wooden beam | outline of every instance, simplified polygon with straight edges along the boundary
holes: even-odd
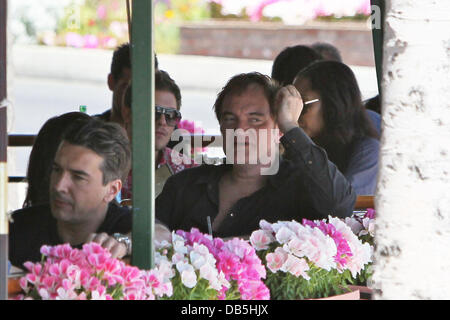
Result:
[[[8,300],[8,230],[7,207],[7,149],[7,107],[1,104],[7,97],[7,29],[7,0],[0,0],[0,300]]]

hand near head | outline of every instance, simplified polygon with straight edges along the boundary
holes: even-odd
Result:
[[[292,85],[287,85],[279,90],[275,99],[275,103],[277,122],[278,126],[280,130],[283,134],[287,132],[293,128],[298,127],[298,120],[302,111],[303,107],[303,102],[300,94],[296,88]]]

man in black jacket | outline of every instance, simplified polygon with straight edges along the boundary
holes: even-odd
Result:
[[[111,251],[113,257],[120,258],[131,253],[130,240],[123,234],[130,234],[132,226],[132,215],[129,209],[119,207],[113,200],[121,189],[123,179],[129,171],[131,154],[128,139],[125,132],[119,125],[93,119],[75,121],[67,130],[55,156],[50,179],[50,203],[15,211],[12,216],[13,221],[10,225],[9,250],[9,257],[13,265],[20,267],[27,261],[40,261],[40,249],[42,245],[55,245],[67,243],[79,248],[85,242],[95,241]],[[166,230],[165,239],[169,238],[169,234]],[[162,230],[160,225],[158,231]]]
[[[224,148],[227,163],[219,166],[206,165],[182,171],[168,179],[162,192],[156,200],[156,216],[172,230],[181,229],[188,230],[194,226],[204,232],[213,232],[215,236],[227,237],[248,235],[259,227],[259,220],[264,219],[270,222],[280,220],[325,219],[328,215],[341,217],[350,216],[357,196],[349,183],[335,165],[328,160],[326,152],[314,144],[298,125],[298,120],[303,108],[303,102],[300,94],[295,87],[291,85],[281,88],[268,77],[257,73],[250,73],[234,76],[219,94],[214,107],[224,140]],[[277,141],[282,134],[281,141],[286,154],[279,162]]]

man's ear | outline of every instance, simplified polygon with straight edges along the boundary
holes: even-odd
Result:
[[[122,182],[119,178],[108,183],[107,187],[107,191],[104,198],[105,202],[109,203],[110,202],[114,199],[121,190],[122,188]]]
[[[110,73],[108,74],[108,78],[107,80],[108,86],[111,91],[114,91],[115,86],[116,82],[112,74]]]

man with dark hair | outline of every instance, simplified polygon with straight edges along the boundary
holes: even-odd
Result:
[[[251,73],[234,76],[219,94],[214,107],[220,126],[223,139],[227,163],[222,165],[205,165],[178,173],[168,179],[161,194],[156,200],[156,216],[172,230],[198,228],[203,232],[210,232],[220,237],[244,236],[259,228],[259,223],[262,218],[272,223],[279,220],[325,219],[329,215],[341,217],[350,216],[356,199],[356,195],[348,182],[334,164],[329,161],[324,150],[316,146],[298,125],[298,119],[303,108],[303,103],[299,92],[291,85],[280,87],[269,77],[256,73]],[[281,141],[287,155],[279,161],[278,142],[281,133]]]
[[[329,43],[321,42],[317,42],[311,45],[312,50],[313,49],[317,52],[322,56],[324,60],[330,60],[334,61],[343,62],[342,59],[341,55],[339,51],[336,47]]]
[[[173,131],[181,119],[180,107],[181,109],[181,93],[178,86],[168,73],[162,70],[158,70],[155,74],[155,115],[156,119],[155,128],[155,161],[156,159],[155,168],[157,169],[167,165],[168,168],[171,173],[177,173],[187,168],[198,166],[191,159],[175,151],[168,147]],[[122,110],[122,119],[130,140],[131,140],[132,114],[132,89],[130,85],[125,92]],[[130,199],[132,195],[131,189],[132,185],[132,175],[131,171],[122,190],[122,199]]]
[[[122,257],[131,253],[130,241],[125,236],[113,237],[116,233],[125,234],[131,232],[132,224],[132,217],[130,209],[119,207],[113,200],[121,189],[123,177],[129,172],[131,154],[129,144],[126,134],[120,126],[116,124],[93,119],[75,121],[67,130],[56,153],[50,179],[50,203],[31,207],[14,212],[10,224],[9,247],[10,259],[14,266],[21,267],[25,261],[40,261],[40,249],[42,245],[56,245],[64,243],[68,243],[75,247],[79,247],[86,242],[94,241],[109,249],[114,257]],[[162,235],[163,227],[159,226],[160,236],[168,238],[168,234]]]
[[[108,73],[107,83],[109,88],[113,93],[111,108],[99,115],[96,116],[102,120],[115,122],[122,125],[123,120],[121,116],[121,108],[122,98],[125,90],[131,80],[131,57],[130,44],[126,43],[120,46],[114,51],[109,75]],[[158,70],[158,60],[155,53],[155,69]]]
[[[293,81],[298,72],[313,62],[322,59],[322,56],[314,50],[307,46],[301,45],[295,45],[297,46],[287,47],[280,52],[275,59],[272,68],[272,72],[271,77],[275,80],[281,85],[284,86],[292,84]]]

